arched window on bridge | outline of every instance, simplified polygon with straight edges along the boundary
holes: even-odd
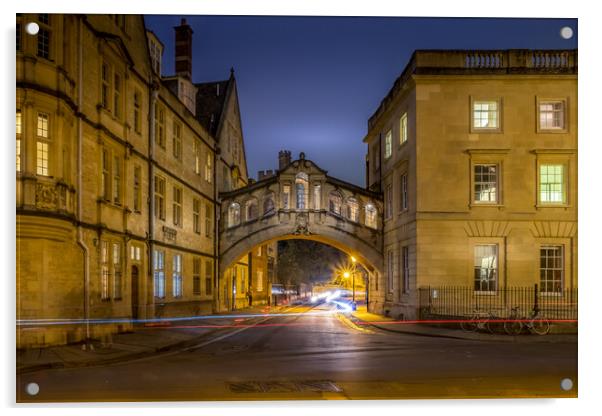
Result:
[[[256,198],[253,198],[246,201],[245,206],[245,219],[246,221],[250,221],[256,219],[258,216],[258,203]]]
[[[303,172],[299,172],[296,176],[295,184],[296,196],[296,210],[303,210],[308,208],[309,178],[307,174]]]
[[[377,228],[377,209],[371,204],[367,204],[365,207],[365,225],[368,227],[373,228]]]
[[[341,215],[342,199],[341,195],[337,192],[336,191],[332,191],[329,196],[329,211],[335,214],[340,215]]]
[[[229,206],[228,211],[228,227],[232,227],[236,226],[240,224],[240,204],[234,202]]]
[[[321,209],[321,186],[319,183],[313,185],[313,207],[316,211]]]
[[[270,193],[264,197],[263,204],[263,214],[264,216],[272,214],[275,210],[274,198],[274,194]]]
[[[354,198],[348,198],[347,201],[347,218],[351,221],[355,222],[359,222],[359,205],[358,201]]]

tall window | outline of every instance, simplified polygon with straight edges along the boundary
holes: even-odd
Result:
[[[141,115],[142,99],[141,94],[139,91],[135,91],[134,94],[134,128],[135,132],[140,133],[141,133],[142,119]]]
[[[342,202],[342,198],[340,194],[338,192],[334,191],[330,193],[329,198],[329,211],[337,215],[341,215]]]
[[[200,200],[199,200],[195,198],[193,200],[193,229],[195,233],[199,234],[201,233],[200,224]]]
[[[539,180],[540,202],[543,204],[562,204],[566,203],[566,188],[564,173],[564,165],[560,164],[540,164]]]
[[[563,288],[564,274],[564,266],[563,245],[547,245],[540,248],[540,276],[541,292],[546,293],[561,293]]]
[[[182,155],[182,140],[181,133],[182,127],[180,123],[173,121],[173,137],[172,141],[173,151],[173,155],[176,159],[180,160]]]
[[[400,121],[400,135],[399,140],[400,144],[402,144],[406,142],[408,138],[408,129],[407,131],[408,125],[408,120],[407,113],[405,113],[401,116]]]
[[[385,197],[385,218],[388,219],[392,218],[393,204],[393,199],[392,186],[390,183],[385,186],[384,199]]]
[[[208,151],[206,155],[205,170],[205,180],[209,183],[213,182],[212,181],[212,155],[210,151]]]
[[[155,141],[161,148],[165,149],[166,145],[165,140],[165,111],[163,107],[159,103],[155,103]]]
[[[139,246],[135,245],[131,245],[130,248],[130,259],[133,261],[140,261],[141,259],[141,249]]]
[[[134,212],[141,212],[141,168],[139,165],[135,165],[134,168],[133,189],[133,198],[134,196],[133,206]]]
[[[405,294],[409,292],[409,275],[410,277],[409,270],[409,246],[403,246],[401,252],[401,261],[402,275],[401,294]]]
[[[193,295],[200,295],[201,293],[201,259],[198,257],[194,257],[193,260],[193,274],[192,272],[193,280]]]
[[[274,206],[274,196],[272,193],[264,197],[263,208],[263,216],[268,215],[274,212],[275,207]]]
[[[193,140],[193,144],[194,166],[194,170],[195,174],[200,175],[201,171],[200,172],[201,156],[201,147],[200,143],[198,139],[194,138]]]
[[[108,300],[110,296],[109,293],[110,269],[109,262],[110,253],[109,252],[109,241],[101,241],[101,282],[100,287],[102,300]]]
[[[173,224],[177,226],[182,226],[182,189],[178,187],[174,186],[173,189]]]
[[[368,227],[373,228],[377,228],[377,211],[373,204],[367,204],[365,207],[365,225]]]
[[[157,298],[165,298],[165,252],[160,250],[154,250],[153,261],[153,266],[154,276],[153,280],[154,286],[154,296]]]
[[[114,299],[122,299],[122,267],[121,244],[117,243],[113,243],[113,268],[114,272],[113,291]]]
[[[355,222],[359,222],[359,205],[358,201],[354,198],[348,198],[347,201],[347,216],[349,220]]]
[[[21,163],[21,148],[22,126],[22,115],[21,110],[17,110],[16,113],[16,172],[20,172],[22,168]]]
[[[401,175],[400,186],[401,187],[400,192],[401,193],[400,204],[401,211],[407,210],[408,208],[408,188],[407,173]]]
[[[264,289],[264,283],[263,270],[259,269],[258,269],[256,273],[256,279],[255,290],[259,292],[262,292]]]
[[[393,277],[394,269],[393,271],[394,265],[394,254],[392,250],[387,251],[387,292],[389,293],[393,293],[393,288],[394,284]]]
[[[113,201],[116,205],[121,203],[121,186],[122,174],[121,176],[122,167],[121,158],[115,156],[113,160]]]
[[[486,245],[476,245],[474,248],[474,290],[482,292],[494,292],[497,290],[498,270],[498,246],[494,244],[490,244]]]
[[[180,254],[176,254],[173,256],[172,279],[172,285],[173,297],[176,298],[182,297],[182,257]]]
[[[392,155],[392,131],[390,130],[386,132],[385,137],[385,158],[387,159],[391,157]]]
[[[111,196],[110,189],[111,185],[110,168],[110,153],[108,149],[104,148],[103,147],[101,156],[102,158],[101,165],[102,163],[102,174],[101,178],[102,198],[107,201],[111,201]]]
[[[205,263],[205,293],[206,295],[210,295],[212,294],[213,282],[213,264],[211,260],[206,260]]]
[[[283,209],[289,209],[290,203],[290,185],[283,185],[282,194],[282,205]]]
[[[250,221],[256,219],[258,215],[258,204],[256,199],[254,198],[253,198],[245,202],[245,219],[246,221]]]
[[[474,164],[474,203],[498,203],[498,165],[494,164]]]
[[[209,203],[205,203],[205,237],[210,238],[212,238],[213,234],[212,220],[213,216],[213,208],[211,204]]]
[[[40,28],[37,35],[37,56],[41,57],[45,59],[50,59],[50,49],[51,33],[50,18],[49,14],[39,14],[38,19]]]
[[[36,171],[37,175],[49,176],[49,115],[46,113],[37,113],[37,156]]]
[[[473,128],[478,129],[498,129],[500,125],[499,122],[500,116],[498,101],[485,101],[475,100],[473,103]]]
[[[231,227],[236,226],[240,224],[240,204],[239,204],[235,202],[231,204],[230,205],[228,209],[228,226]]]
[[[120,118],[121,116],[122,84],[122,78],[116,71],[114,74],[114,80],[113,103],[113,113],[115,117]]]
[[[299,172],[296,176],[295,182],[296,192],[296,209],[301,210],[305,210],[308,206],[309,181],[308,175],[303,172]]]
[[[159,176],[155,176],[154,191],[154,203],[155,217],[162,220],[165,220],[165,179]]]
[[[103,61],[101,69],[101,106],[107,110],[110,110],[110,102],[111,80],[111,72],[108,63],[104,62]]]
[[[316,183],[313,187],[313,207],[316,211],[321,209],[321,185]]]
[[[555,101],[539,101],[539,127],[543,130],[561,130],[565,128],[565,101],[557,100]]]

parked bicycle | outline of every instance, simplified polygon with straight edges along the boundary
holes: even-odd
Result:
[[[504,329],[507,334],[512,335],[519,335],[525,327],[527,329],[532,333],[540,335],[545,335],[549,333],[550,329],[550,323],[548,319],[541,315],[539,311],[534,310],[533,309],[529,317],[523,316],[520,312],[520,306],[512,307],[510,315],[504,322]]]
[[[462,321],[460,325],[463,330],[469,332],[474,332],[478,330],[485,330],[493,334],[498,324],[499,318],[489,311],[489,312],[480,311],[475,309],[472,314],[468,319]]]

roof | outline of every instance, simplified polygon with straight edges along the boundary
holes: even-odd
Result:
[[[195,84],[197,89],[196,102],[196,117],[205,128],[216,138],[219,123],[224,107],[230,79],[228,80]]]

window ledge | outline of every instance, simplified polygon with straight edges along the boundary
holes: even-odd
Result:
[[[502,209],[506,206],[504,204],[496,203],[477,203],[473,202],[469,204],[470,209],[471,208],[480,207],[485,207]]]
[[[474,291],[474,295],[483,296],[497,296],[497,291]]]
[[[543,129],[539,128],[537,131],[538,134],[566,134],[568,133],[568,129],[564,128],[552,129]]]
[[[556,203],[552,204],[545,204],[539,203],[535,205],[536,209],[547,208],[561,208],[568,209],[573,207],[573,205],[571,204],[560,204]]]

